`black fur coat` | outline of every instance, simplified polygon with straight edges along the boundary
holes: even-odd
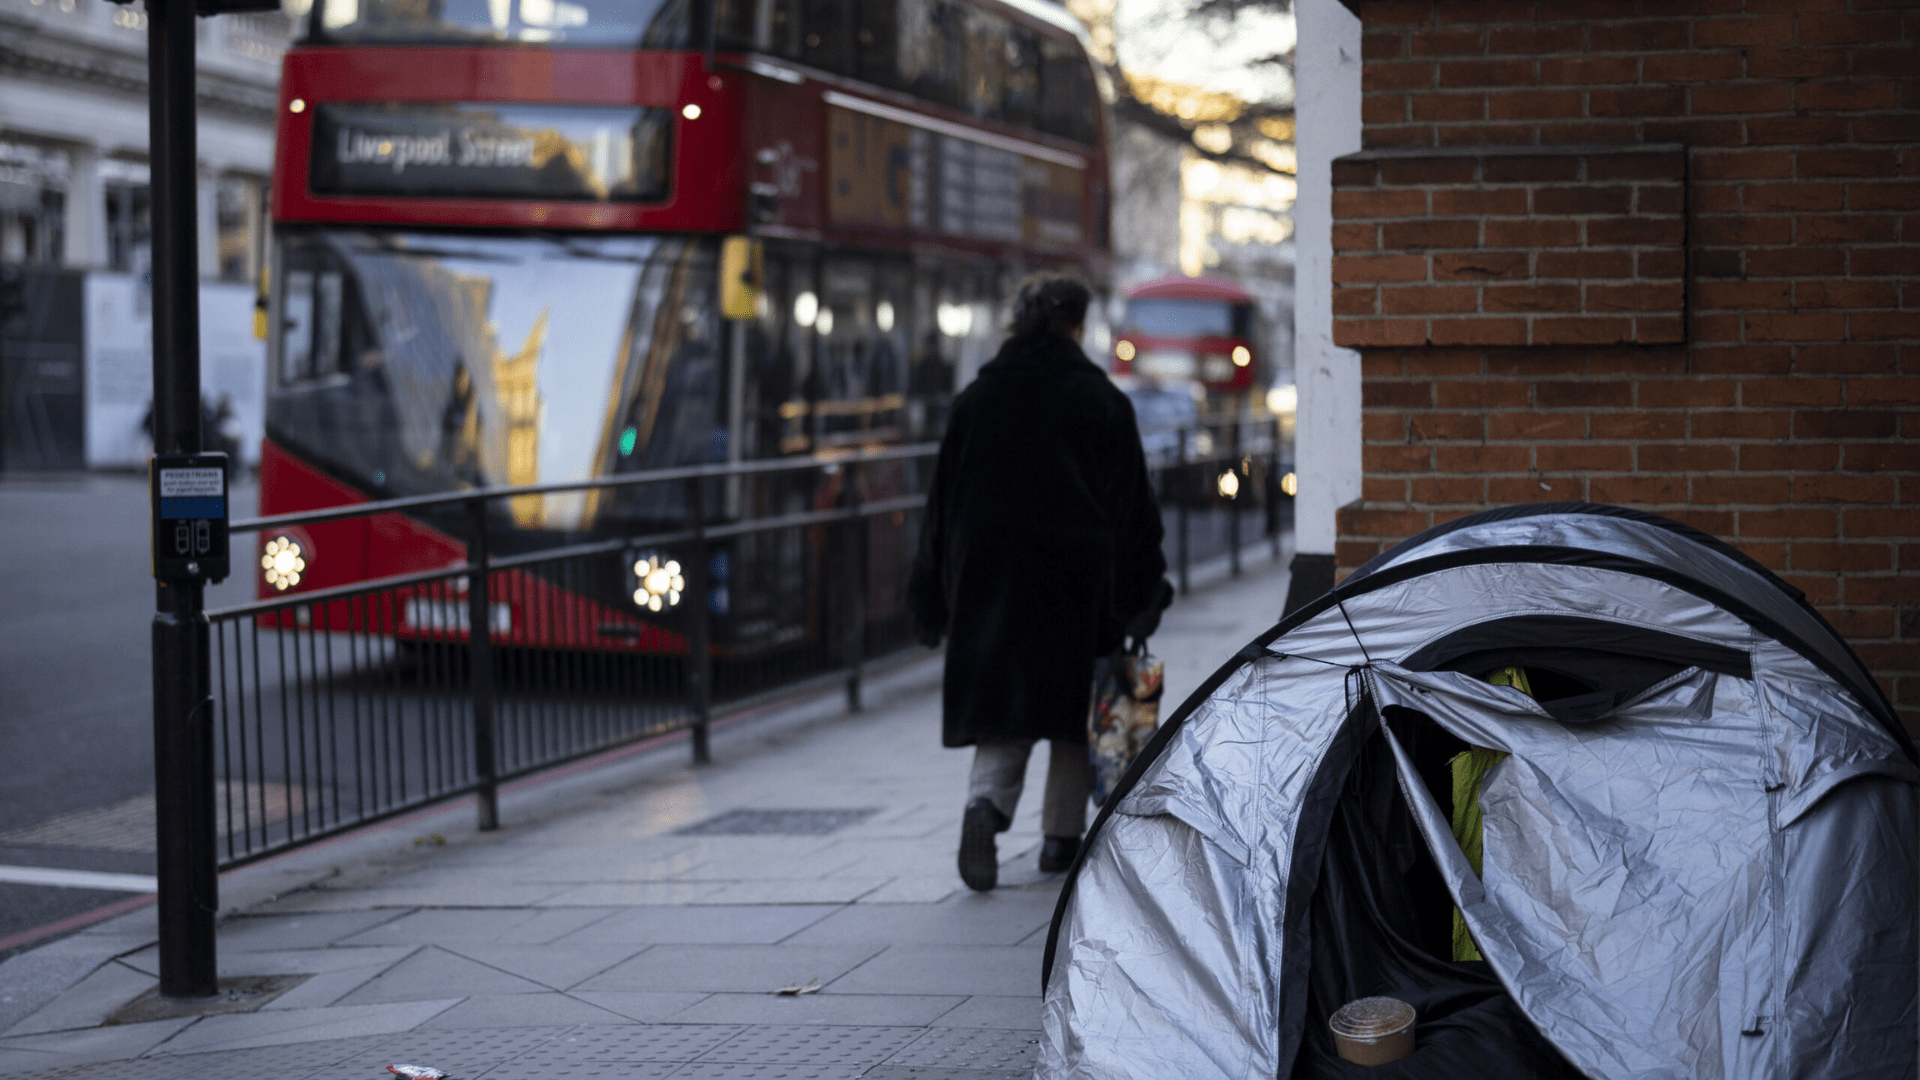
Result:
[[[957,399],[941,446],[910,586],[909,607],[925,639],[946,636],[943,741],[949,747],[967,746],[983,738],[1038,738],[1085,741],[1094,661],[1120,646],[1127,621],[1155,600],[1166,566],[1161,547],[1163,529],[1131,403],[1070,338],[1043,333],[1009,340]]]

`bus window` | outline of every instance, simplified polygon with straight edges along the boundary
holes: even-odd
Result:
[[[965,38],[966,55],[962,107],[976,117],[999,120],[1007,77],[1010,25],[1003,19],[990,13],[965,8],[966,33]]]
[[[281,316],[281,383],[290,385],[303,379],[312,362],[313,344],[313,273],[308,270],[289,271],[285,279]]]
[[[339,270],[296,269],[289,272],[282,306],[281,381],[289,385],[325,379],[341,373],[341,328],[344,305],[345,281]]]
[[[901,32],[898,19],[900,0],[859,0],[854,39],[854,76],[877,85],[899,88],[901,84],[898,55]]]
[[[961,23],[964,10],[944,0],[898,0],[899,45],[897,63],[901,87],[926,101],[949,106],[958,106],[964,71],[965,51]]]
[[[1029,128],[1038,127],[1040,117],[1040,43],[1036,34],[1014,27],[1006,40],[1007,68],[1003,85],[1000,117],[1009,123]]]
[[[852,28],[849,24],[850,6],[843,0],[801,0],[803,48],[799,57],[801,61],[819,69],[839,74],[851,74],[853,66],[849,53],[852,40]]]
[[[1042,39],[1040,130],[1084,143],[1093,143],[1097,130],[1098,93],[1085,57],[1071,44],[1050,39]]]
[[[1151,337],[1246,337],[1249,312],[1247,306],[1220,301],[1166,298],[1140,298],[1132,301],[1128,309],[1126,322],[1129,330]]]
[[[480,44],[500,42],[664,49],[696,48],[690,0],[447,0],[429,4],[416,0],[324,0],[323,23],[328,40],[356,44],[405,43]]]

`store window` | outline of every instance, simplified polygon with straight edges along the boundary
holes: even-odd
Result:
[[[116,272],[144,275],[150,271],[152,238],[151,193],[148,168],[145,164],[107,158],[100,163],[104,191],[108,268]]]
[[[65,238],[66,180],[70,165],[67,153],[26,143],[0,140],[0,261],[12,263],[57,264],[62,261]]]

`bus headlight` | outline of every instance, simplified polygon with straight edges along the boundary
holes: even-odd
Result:
[[[637,606],[652,612],[657,612],[679,605],[686,586],[681,565],[672,559],[663,561],[656,554],[636,561],[631,566],[637,585],[632,599]]]
[[[1245,345],[1236,345],[1233,349],[1231,355],[1232,363],[1237,367],[1247,367],[1251,361],[1251,352]]]
[[[1236,498],[1240,484],[1238,476],[1234,470],[1230,469],[1219,474],[1216,484],[1217,490],[1222,497],[1230,500]]]
[[[297,586],[306,567],[303,549],[299,543],[287,536],[281,535],[269,541],[263,549],[261,563],[264,581],[279,592]]]

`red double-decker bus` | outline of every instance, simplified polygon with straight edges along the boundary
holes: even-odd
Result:
[[[1199,384],[1216,405],[1233,407],[1258,385],[1259,355],[1254,340],[1255,311],[1251,295],[1235,281],[1217,276],[1190,277],[1174,275],[1136,285],[1126,291],[1126,311],[1116,330],[1113,358],[1114,374],[1181,386]]]
[[[1102,280],[1108,266],[1105,108],[1076,21],[1044,0],[315,0],[304,40],[286,56],[279,103],[268,411],[260,481],[264,515],[483,486],[571,482],[661,467],[744,460],[937,438],[952,394],[997,345],[1000,301],[1020,272],[1069,266]],[[426,511],[262,535],[263,598],[444,566],[465,558],[466,522]],[[674,524],[687,510],[670,485],[513,499],[490,526],[500,553]],[[808,586],[774,555],[715,558],[716,642],[744,648],[809,633]],[[604,587],[586,587],[608,650],[660,648],[659,605],[635,607],[631,583],[611,573]],[[458,617],[423,607],[389,629],[402,637],[458,634]],[[511,609],[494,615],[502,644],[543,644]],[[864,483],[884,490],[885,471],[869,470]]]

